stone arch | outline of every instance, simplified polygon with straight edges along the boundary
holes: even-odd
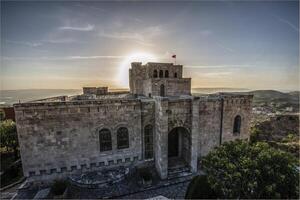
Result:
[[[112,149],[112,139],[110,130],[106,128],[102,128],[99,132],[99,138],[100,152],[107,151],[113,150]]]
[[[125,127],[120,127],[117,131],[117,148],[120,149],[129,148],[129,136],[128,129]]]
[[[169,76],[169,71],[167,69],[165,72],[165,78],[168,78]]]
[[[154,137],[153,132],[153,126],[150,124],[149,124],[144,127],[144,157],[147,161],[147,159],[152,159],[153,157],[153,141]]]
[[[156,69],[155,69],[153,73],[153,77],[156,78],[158,77],[158,73]]]
[[[163,78],[163,70],[160,70],[159,73],[159,77],[162,78]]]
[[[160,96],[165,96],[165,88],[164,84],[161,84],[160,87]]]
[[[189,131],[189,130],[184,127],[174,127],[168,134],[168,153],[169,167],[172,167],[174,164],[174,162],[181,162],[187,164],[189,164],[191,160],[191,135]]]
[[[240,134],[241,124],[241,117],[242,116],[238,115],[237,116],[236,115],[234,119],[233,130],[233,134],[235,135],[239,135]]]

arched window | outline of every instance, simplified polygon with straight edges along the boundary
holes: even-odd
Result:
[[[159,77],[162,78],[163,78],[163,70],[160,70],[159,73]]]
[[[169,73],[167,69],[165,72],[165,78],[168,78],[169,77]]]
[[[147,125],[146,127],[145,125],[144,132],[144,144],[145,146],[144,151],[144,155],[145,159],[152,159],[153,157],[153,129],[152,125]]]
[[[153,75],[154,78],[157,78],[158,77],[158,73],[157,70],[154,70]]]
[[[117,148],[120,149],[128,148],[129,146],[129,138],[128,129],[124,127],[122,127],[118,129],[117,132]]]
[[[103,151],[107,151],[112,150],[112,143],[111,134],[109,130],[107,129],[101,129],[99,132],[99,137],[100,149],[101,153]]]
[[[161,84],[160,89],[160,96],[165,96],[165,88],[164,84]]]
[[[176,79],[177,77],[177,73],[175,71],[174,76]]]
[[[241,122],[241,116],[237,115],[234,119],[233,134],[236,135],[240,134]]]

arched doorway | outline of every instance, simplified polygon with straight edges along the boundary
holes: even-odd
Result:
[[[189,131],[186,128],[182,127],[176,127],[171,130],[168,135],[168,168],[181,165],[186,165],[190,163],[191,157],[191,140]]]

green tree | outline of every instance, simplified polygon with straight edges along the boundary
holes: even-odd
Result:
[[[18,142],[18,138],[17,134],[16,125],[14,121],[10,120],[5,120],[1,122],[0,123],[0,134],[1,144],[0,142],[1,147],[5,147],[8,150],[12,150],[16,160],[18,157],[18,146],[19,146]]]
[[[209,153],[203,160],[202,166],[207,175],[207,181],[211,188],[218,197],[219,198],[252,198],[256,199],[263,198],[298,198],[299,192],[299,173],[296,168],[296,164],[297,162],[293,156],[288,153],[272,148],[266,143],[259,142],[250,144],[245,141],[239,140],[225,143]]]

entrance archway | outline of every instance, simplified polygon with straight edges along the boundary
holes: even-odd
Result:
[[[191,155],[191,140],[189,131],[186,128],[182,127],[176,127],[171,130],[168,135],[168,168],[173,167],[177,165],[186,165],[190,163]]]

